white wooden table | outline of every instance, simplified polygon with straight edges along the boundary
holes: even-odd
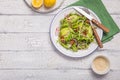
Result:
[[[49,29],[50,23],[54,15],[60,10],[64,7],[78,0],[66,0],[65,2],[60,9],[52,13],[46,14],[38,14],[34,12],[29,8],[27,7],[23,1],[24,0],[0,0],[0,80],[120,80],[120,33],[114,36],[114,38],[109,42],[104,44],[104,48],[103,49],[99,49],[95,52],[87,57],[83,58],[76,59],[67,57],[58,52],[51,43],[49,37]],[[111,69],[108,75],[102,76],[95,75],[91,70],[90,65],[93,58],[93,57],[98,54],[103,54],[107,55],[110,59],[111,65]],[[119,27],[120,27],[120,0],[102,0],[112,17]]]

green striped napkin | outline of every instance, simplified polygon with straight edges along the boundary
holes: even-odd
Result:
[[[96,13],[96,14],[100,19],[103,25],[104,24],[108,29],[109,27],[110,31],[109,33],[104,33],[103,36],[102,41],[103,43],[107,42],[111,40],[115,34],[117,34],[120,30],[116,24],[113,20],[112,18],[106,9],[104,5],[101,0],[80,0],[68,6],[83,6],[90,9],[94,12]]]

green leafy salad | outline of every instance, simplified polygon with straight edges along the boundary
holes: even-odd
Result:
[[[88,19],[85,17],[76,13],[71,13],[66,16],[65,17],[65,18],[60,21],[60,29],[58,41],[64,48],[71,50],[74,52],[77,52],[78,50],[87,49],[89,47],[90,43],[94,41],[94,38],[91,26]]]

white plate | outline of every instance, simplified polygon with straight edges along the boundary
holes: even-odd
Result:
[[[32,9],[34,11],[40,13],[46,13],[54,11],[60,7],[61,7],[62,3],[63,5],[64,0],[56,0],[56,4],[52,7],[48,9],[46,8],[44,7],[46,6],[41,5],[43,6],[38,9],[34,9],[31,4],[32,2],[32,0],[24,0],[24,1],[28,7]]]
[[[86,56],[90,54],[95,50],[96,50],[96,49],[98,46],[95,40],[93,40],[95,41],[90,44],[88,49],[84,50],[79,50],[78,52],[74,52],[70,50],[65,49],[64,47],[59,44],[59,42],[57,42],[58,38],[58,35],[56,35],[56,29],[60,27],[60,20],[62,19],[68,14],[72,12],[77,12],[72,8],[74,7],[70,7],[66,8],[60,11],[54,18],[51,23],[50,28],[50,37],[53,44],[56,48],[58,50],[65,55],[71,57],[82,57]],[[93,11],[92,11],[88,9],[90,12],[91,16],[92,16],[97,20],[100,22],[100,20]],[[102,39],[103,31],[100,29],[98,28],[96,29],[98,34],[100,38],[101,39]],[[78,6],[76,7],[83,8],[85,7]]]

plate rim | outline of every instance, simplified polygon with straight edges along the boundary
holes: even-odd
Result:
[[[68,57],[77,58],[85,57],[91,54],[96,51],[97,47],[98,49],[98,44],[96,48],[93,48],[95,49],[90,52],[90,53],[83,56],[79,56],[73,55],[75,56],[71,55],[70,55],[63,53],[64,51],[60,49],[59,50],[56,44],[55,46],[55,42],[53,40],[52,35],[52,31],[51,33],[52,29],[52,24],[54,20],[60,13],[61,12],[65,10],[73,8],[74,7],[85,8],[87,7],[79,6],[69,6],[71,7],[67,7],[60,10],[53,18],[50,24],[49,33],[51,43],[52,41],[52,45],[54,45],[54,46],[57,50],[58,51],[64,55]],[[95,16],[100,22],[101,23],[100,19],[91,9],[87,8],[89,11],[90,9],[90,13],[91,11],[94,16],[95,14]],[[103,35],[103,31],[101,29],[101,35],[100,39],[102,39]]]

